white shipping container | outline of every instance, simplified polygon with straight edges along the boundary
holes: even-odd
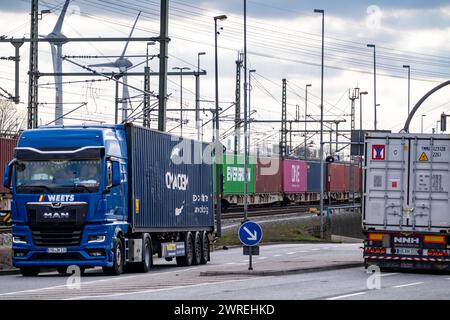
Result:
[[[450,207],[449,203],[450,165],[450,135],[369,133],[365,137],[365,159],[364,172],[363,229],[367,231],[410,231],[430,233],[450,232]]]

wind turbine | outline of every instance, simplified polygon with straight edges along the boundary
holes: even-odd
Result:
[[[69,4],[71,0],[66,0],[62,10],[55,26],[52,32],[44,37],[50,40],[49,43],[51,47],[52,59],[55,76],[55,120],[56,118],[55,125],[63,125],[63,99],[62,70],[62,46],[67,42],[66,37],[61,32],[63,23],[67,10]]]
[[[126,120],[128,115],[128,102],[130,98],[128,87],[127,76],[128,69],[132,67],[133,63],[129,59],[125,58],[125,54],[129,43],[129,40],[126,43],[122,53],[120,57],[116,61],[108,63],[97,64],[89,65],[89,67],[105,67],[118,68],[121,74],[123,74],[122,83],[122,121]],[[140,16],[141,12],[139,12],[133,26],[129,36],[129,39],[131,39],[133,33],[138,20]]]

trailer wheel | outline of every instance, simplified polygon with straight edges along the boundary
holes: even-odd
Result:
[[[21,270],[20,271],[22,275],[22,276],[27,277],[33,277],[38,276],[39,272],[40,272],[40,268],[38,267],[23,267],[19,269]]]
[[[191,232],[187,232],[185,235],[185,256],[177,257],[176,256],[177,265],[180,266],[191,266],[193,262],[194,250],[194,240]]]
[[[196,232],[194,238],[194,250],[193,261],[193,265],[198,265],[201,263],[202,253],[202,238],[199,232]]]
[[[137,264],[136,266],[138,271],[141,272],[146,273],[151,270],[153,263],[153,253],[151,239],[149,235],[145,235],[144,237],[142,257],[142,262],[138,263]]]
[[[209,240],[207,232],[203,232],[202,239],[202,252],[200,264],[207,264],[207,263],[209,260]]]
[[[114,242],[113,253],[113,266],[111,267],[103,267],[103,271],[106,275],[110,275],[115,276],[120,275],[123,271],[123,267],[124,257],[123,253],[124,251],[122,242],[120,238],[116,238]]]

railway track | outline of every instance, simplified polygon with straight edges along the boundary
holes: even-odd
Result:
[[[311,209],[319,211],[319,205],[296,205],[294,206],[279,207],[269,208],[253,208],[249,209],[248,217],[254,217],[273,216],[286,214],[299,213],[307,213],[309,210],[311,213],[315,213]],[[222,219],[226,220],[244,218],[243,208],[232,208],[234,209],[227,212],[222,213]],[[337,207],[346,208],[346,205],[335,205],[327,206],[327,205],[323,207],[325,210],[329,207],[333,209]],[[349,209],[354,208],[353,206],[349,205],[348,206]]]

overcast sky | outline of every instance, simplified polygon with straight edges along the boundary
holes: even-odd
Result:
[[[294,119],[296,112],[296,105],[300,105],[300,115],[304,120],[305,84],[312,84],[309,95],[308,114],[315,118],[319,116],[320,94],[320,73],[321,17],[312,10],[319,8],[325,10],[325,119],[347,120],[339,129],[350,129],[350,102],[347,89],[357,87],[370,93],[363,100],[363,125],[365,129],[374,129],[373,49],[365,47],[369,43],[377,44],[377,74],[378,128],[399,131],[407,116],[407,70],[401,67],[405,64],[411,65],[411,103],[412,107],[429,89],[450,78],[450,6],[447,1],[403,1],[340,1],[248,0],[248,68],[257,70],[252,77],[251,108],[257,112],[252,115],[255,120],[281,119],[281,85],[283,77],[287,79],[288,119]],[[243,0],[213,1],[171,0],[169,28],[169,70],[174,66],[196,68],[198,51],[206,51],[206,56],[201,57],[201,67],[208,72],[201,80],[202,108],[212,108],[214,95],[214,15],[226,14],[228,19],[220,23],[219,50],[220,98],[222,108],[228,108],[234,100],[236,59],[243,46]],[[135,36],[157,36],[159,32],[159,0],[124,0],[72,0],[62,31],[68,37],[127,36],[139,11],[143,12],[136,26]],[[111,81],[66,83],[64,89],[65,112],[77,107],[76,103],[88,102],[87,106],[73,113],[70,117],[111,123],[114,119],[114,85]],[[10,1],[0,0],[0,32],[9,37],[29,36],[30,0]],[[420,117],[425,113],[424,130],[430,133],[441,113],[449,111],[450,102],[448,90],[442,90],[426,102],[413,121],[411,131],[420,132]],[[98,43],[67,43],[63,48],[64,55],[120,56],[124,43]],[[40,123],[45,124],[54,118],[54,79],[42,77],[40,81]],[[44,16],[39,25],[39,33],[43,35],[51,32],[64,2],[60,0],[39,1],[40,9],[51,9],[52,13]],[[22,47],[20,110],[26,111],[27,94],[28,44]],[[273,135],[271,143],[278,141],[279,124],[252,124],[252,143],[266,135]],[[14,64],[8,61],[0,61],[0,87],[13,92]],[[39,71],[52,72],[52,65],[49,44],[39,43]],[[168,84],[169,108],[178,108],[180,101],[179,77],[171,77]],[[194,108],[194,77],[184,77],[183,82],[183,97],[185,108]],[[145,55],[145,43],[131,43],[127,51],[129,55]],[[224,115],[221,126],[224,133],[231,128],[234,109],[230,108]],[[190,120],[183,131],[186,135],[196,136],[192,112],[184,115]],[[113,61],[115,58],[82,59],[76,58],[77,63],[84,65]],[[2,44],[1,56],[13,55],[13,47],[9,44]],[[142,100],[138,91],[130,90],[135,108]],[[129,83],[137,87],[143,87],[143,79],[130,76]],[[64,61],[64,71],[82,71],[79,67]],[[149,64],[153,71],[158,71],[158,62],[156,57]],[[151,89],[157,93],[157,78],[151,78]],[[89,79],[64,77],[65,83]],[[359,128],[359,101],[356,101],[356,123]],[[205,126],[205,140],[210,138],[211,126]],[[304,137],[294,135],[294,145],[301,143]],[[145,58],[129,58],[136,65],[143,62]],[[158,54],[158,45],[150,47],[150,54]],[[171,112],[169,118],[179,119],[179,113]],[[205,121],[211,118],[211,114],[201,114]],[[170,121],[167,128],[173,128],[178,123]],[[139,65],[133,71],[143,70],[143,65]],[[65,123],[80,123],[74,119]],[[225,144],[232,136],[223,139]],[[310,125],[311,130],[319,125]]]

